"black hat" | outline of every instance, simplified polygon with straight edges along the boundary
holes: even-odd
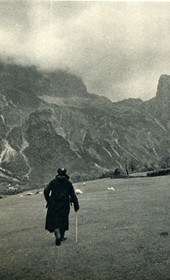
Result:
[[[65,168],[59,168],[57,171],[59,175],[65,175],[67,171]]]

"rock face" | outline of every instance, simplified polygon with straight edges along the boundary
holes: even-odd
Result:
[[[149,112],[151,112],[153,116],[157,118],[165,127],[165,128],[170,129],[170,109],[169,111],[170,105],[170,76],[168,75],[161,75],[160,79],[159,79],[157,88],[156,97],[148,101],[144,104],[145,109]]]
[[[41,84],[41,90],[38,90],[36,94],[41,95],[47,94],[46,95],[62,97],[67,97],[76,96],[83,97],[88,94],[85,86],[81,80],[81,79],[72,74],[61,71],[62,70],[59,71],[59,70],[52,73],[43,73],[43,78]]]
[[[157,89],[156,98],[162,100],[162,99],[166,100],[170,100],[170,76],[168,75],[161,75],[161,76],[159,80]]]
[[[85,180],[99,177],[104,172],[118,168],[124,169],[127,167],[138,170],[157,165],[162,155],[170,155],[170,117],[168,108],[170,100],[169,86],[170,82],[170,76],[162,75],[159,81],[156,97],[146,102],[137,99],[130,99],[115,103],[103,97],[88,93],[81,79],[69,73],[61,71],[50,73],[42,73],[37,71],[35,67],[23,67],[15,65],[4,65],[0,63],[0,170],[11,174],[15,177],[42,184],[47,183],[56,173],[57,167],[66,167],[73,181]]]

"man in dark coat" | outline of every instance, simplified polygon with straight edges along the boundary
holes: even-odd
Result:
[[[44,196],[47,202],[47,211],[45,229],[49,231],[50,232],[54,232],[56,239],[56,245],[58,246],[62,243],[60,242],[66,239],[64,236],[66,230],[69,230],[69,220],[70,204],[70,200],[74,205],[74,209],[76,212],[79,210],[79,206],[78,199],[75,193],[74,188],[66,172],[67,172],[65,168],[60,168],[59,167],[57,176],[50,182],[44,190]]]

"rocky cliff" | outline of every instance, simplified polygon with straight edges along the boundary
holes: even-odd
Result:
[[[144,107],[147,111],[152,113],[164,126],[169,129],[170,127],[170,109],[169,111],[170,105],[170,76],[168,75],[161,75],[161,77],[159,78],[156,95],[154,98],[146,102],[145,101]]]
[[[14,178],[25,179],[29,181],[43,184],[49,181],[55,174],[58,167],[65,166],[68,170],[73,180],[85,180],[99,177],[102,173],[119,167],[123,168],[128,164],[129,168],[133,166],[137,171],[158,164],[162,155],[170,155],[170,116],[168,108],[170,100],[170,76],[164,75],[160,77],[156,97],[146,102],[137,99],[130,99],[115,103],[103,97],[88,93],[82,80],[74,75],[59,70],[52,73],[42,73],[34,67],[23,67],[15,65],[5,65],[1,63],[0,69],[0,172],[10,172]]]

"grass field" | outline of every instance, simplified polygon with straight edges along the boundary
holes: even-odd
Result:
[[[70,229],[67,233],[68,238],[60,247],[56,247],[54,243],[54,236],[46,231],[44,229],[45,216],[46,212],[44,199],[42,194],[35,194],[36,190],[33,191],[34,195],[28,196],[14,195],[0,200],[0,280],[31,280],[35,279],[50,280],[56,279],[63,280],[94,280],[105,280],[109,279],[116,280],[170,280],[170,176],[165,177],[121,179],[105,179],[87,182],[85,187],[82,183],[74,184],[75,188],[80,188],[84,193],[79,196],[80,208],[78,215],[78,244],[75,243],[75,214],[72,207],[70,215]],[[108,187],[114,187],[115,191],[108,191]]]

